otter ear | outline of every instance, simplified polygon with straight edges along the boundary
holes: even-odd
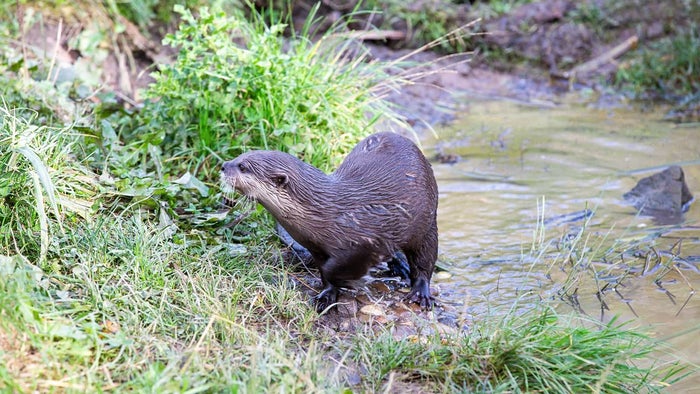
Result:
[[[274,174],[272,177],[273,182],[279,187],[285,187],[288,183],[288,176],[285,174]]]

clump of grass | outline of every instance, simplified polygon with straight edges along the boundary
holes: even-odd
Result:
[[[700,81],[697,77],[700,69],[700,37],[697,26],[693,25],[675,36],[664,39],[652,44],[648,49],[641,49],[638,57],[619,69],[616,75],[616,83],[620,86],[631,88],[638,96],[657,97],[672,100],[697,93],[700,88]]]
[[[49,247],[50,235],[62,231],[61,222],[69,215],[88,217],[91,213],[91,199],[96,193],[96,185],[91,172],[84,166],[73,158],[73,147],[79,138],[69,127],[57,128],[35,125],[35,118],[26,118],[5,107],[0,107],[0,166],[4,169],[0,175],[0,237],[2,248],[0,253],[17,253],[44,260]]]
[[[76,225],[62,237],[56,237],[50,258],[60,261],[60,270],[48,273],[36,267],[22,256],[0,256],[0,365],[5,365],[7,374],[0,373],[0,387],[17,387],[22,391],[49,391],[64,388],[81,391],[92,391],[101,388],[133,390],[180,391],[195,387],[217,391],[229,388],[253,391],[311,391],[338,388],[338,378],[320,373],[329,366],[312,335],[314,311],[307,305],[306,299],[276,265],[275,249],[263,242],[245,244],[244,249],[225,242],[213,247],[195,235],[175,239],[147,214],[125,217],[103,215],[93,222]],[[16,343],[31,343],[33,351]],[[11,341],[20,332],[24,339]]]
[[[376,390],[391,390],[391,385],[398,382],[419,382],[430,385],[436,391],[503,392],[607,392],[620,393],[661,390],[682,370],[676,367],[654,374],[649,368],[636,365],[656,348],[655,343],[647,336],[618,324],[614,321],[598,327],[595,322],[576,323],[575,319],[558,315],[548,306],[543,307],[520,314],[512,309],[501,315],[495,314],[475,322],[468,333],[460,336],[435,335],[415,341],[398,340],[387,334],[371,340],[360,336],[352,353],[356,361],[368,366],[369,376]]]

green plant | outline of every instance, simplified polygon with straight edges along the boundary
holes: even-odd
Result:
[[[179,2],[172,0],[145,0],[141,1],[125,0],[115,1],[117,0],[104,0],[103,2],[106,9],[111,13],[113,18],[120,15],[142,27],[146,27],[155,20],[166,23],[171,22],[173,15],[171,11],[176,3],[188,8],[192,8],[205,3],[199,0],[187,0],[183,2]]]
[[[46,259],[50,240],[49,235],[62,230],[62,222],[66,215],[90,216],[91,211],[91,198],[95,195],[96,187],[92,173],[80,163],[72,158],[73,146],[78,140],[78,136],[67,127],[60,128],[35,125],[36,118],[31,116],[27,118],[6,107],[0,107],[0,166],[3,170],[0,174],[0,253],[7,254],[13,252],[27,255],[42,261]]]
[[[356,361],[368,366],[375,389],[391,389],[390,382],[426,381],[437,391],[498,392],[609,392],[621,393],[660,390],[668,382],[674,380],[683,368],[672,366],[655,374],[650,369],[636,365],[637,361],[643,359],[657,347],[649,337],[629,329],[613,320],[602,326],[586,319],[577,323],[575,318],[558,315],[552,308],[544,306],[527,312],[516,312],[517,303],[499,317],[495,312],[489,319],[480,319],[474,322],[468,333],[461,335],[433,335],[412,340],[398,340],[387,334],[369,341],[363,337],[358,338],[351,352]],[[392,379],[387,382],[387,378],[391,373]]]
[[[154,75],[157,80],[146,93],[149,100],[140,114],[137,127],[121,132],[126,141],[144,147],[150,145],[157,146],[169,159],[172,169],[190,167],[195,164],[207,174],[217,172],[221,158],[230,158],[250,148],[280,149],[302,157],[307,161],[327,170],[383,117],[401,122],[372,91],[385,75],[377,65],[366,63],[364,54],[350,59],[348,53],[354,42],[330,31],[314,43],[307,38],[310,21],[303,33],[287,41],[281,37],[286,25],[280,24],[267,25],[258,14],[252,14],[253,22],[246,20],[239,11],[229,16],[202,9],[197,19],[183,7],[175,7],[183,22],[178,32],[166,38],[166,43],[180,49],[177,60]]]
[[[640,49],[635,57],[626,65],[618,70],[615,78],[617,86],[629,87],[637,94],[643,96],[653,96],[672,99],[693,94],[700,90],[700,80],[696,77],[700,71],[700,37],[697,26],[694,25],[677,35],[653,44],[647,49]]]
[[[461,52],[471,49],[473,45],[470,38],[470,33],[476,29],[460,26],[461,21],[458,16],[458,5],[452,2],[447,2],[436,0],[423,1],[415,3],[408,3],[396,0],[386,1],[369,0],[363,3],[362,7],[377,13],[382,22],[379,28],[386,29],[406,29],[408,36],[408,46],[417,47],[433,43],[434,48],[450,53]]]

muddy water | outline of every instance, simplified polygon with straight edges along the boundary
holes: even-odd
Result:
[[[694,203],[678,225],[660,225],[651,218],[638,216],[634,208],[625,204],[622,195],[640,179],[675,163],[683,167],[690,190],[696,197],[700,196],[700,125],[678,126],[661,120],[663,113],[623,107],[599,109],[594,106],[573,102],[550,107],[529,106],[507,101],[469,102],[457,121],[447,129],[437,130],[437,137],[424,140],[424,151],[458,155],[461,159],[456,164],[433,164],[440,191],[439,225],[440,233],[440,263],[450,274],[437,276],[436,283],[443,292],[439,298],[476,318],[487,307],[512,304],[515,298],[527,293],[558,300],[562,311],[578,310],[592,317],[606,321],[617,315],[669,342],[674,348],[673,355],[691,363],[700,364],[700,294],[693,295],[693,289],[700,289],[700,203]],[[572,243],[586,251],[583,261],[590,262],[585,270],[574,270],[564,262],[566,245]],[[698,373],[674,387],[674,392],[700,392],[700,377]],[[609,286],[602,296],[607,310],[595,294],[609,282]],[[620,257],[625,249],[637,250],[640,258],[629,252]],[[576,239],[584,224],[583,238]],[[594,213],[589,218],[586,209]]]

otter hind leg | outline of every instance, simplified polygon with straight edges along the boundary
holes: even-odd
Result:
[[[437,224],[434,222],[425,237],[423,243],[414,249],[404,250],[409,263],[410,268],[411,290],[405,297],[406,300],[417,303],[424,309],[432,309],[434,300],[430,292],[430,283],[436,260],[437,260],[437,248],[438,244],[437,235]]]

